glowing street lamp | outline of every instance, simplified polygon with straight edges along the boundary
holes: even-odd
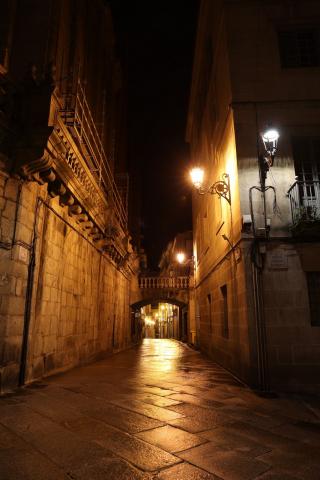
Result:
[[[190,172],[191,179],[194,186],[199,189],[202,187],[204,176],[204,171],[203,169],[199,167],[194,167]]]
[[[176,256],[176,258],[179,264],[183,264],[185,262],[186,256],[184,252],[178,252]]]
[[[269,128],[261,134],[262,139],[267,156],[260,154],[258,159],[259,161],[260,178],[261,188],[265,190],[265,183],[269,169],[273,164],[277,149],[278,140],[280,136],[278,131],[273,128]]]
[[[230,205],[231,204],[230,187],[229,175],[227,173],[223,173],[222,176],[223,180],[219,180],[213,183],[210,187],[206,188],[203,187],[204,174],[204,170],[199,167],[194,167],[190,172],[191,179],[193,184],[197,190],[199,194],[203,195],[207,193],[215,194],[226,199]]]
[[[268,164],[269,162],[269,166],[272,166],[277,149],[277,145],[279,137],[280,136],[278,131],[274,128],[266,130],[262,135],[261,134],[265,149],[268,154],[270,158]]]

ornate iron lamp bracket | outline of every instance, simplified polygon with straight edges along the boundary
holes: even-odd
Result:
[[[204,193],[216,194],[221,198],[222,197],[223,198],[231,205],[230,179],[229,174],[223,172],[222,176],[223,180],[219,180],[215,182],[207,189],[205,189],[201,187],[198,189],[198,192],[203,195]]]

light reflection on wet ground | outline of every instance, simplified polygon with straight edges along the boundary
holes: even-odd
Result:
[[[161,373],[176,372],[179,367],[179,362],[185,353],[187,351],[180,344],[169,339],[145,339],[139,350],[139,361],[138,368],[147,371],[151,370],[153,375],[159,374],[159,378],[162,378]],[[138,369],[138,374],[140,373]]]
[[[319,452],[320,444],[320,427],[315,414],[296,398],[283,396],[276,398],[262,398],[240,383],[227,372],[199,353],[174,340],[158,339],[146,339],[141,345],[92,364],[49,379],[41,384],[29,387],[18,394],[0,398],[0,479],[47,480],[115,479],[204,480],[216,479],[233,480],[311,480],[320,478]]]

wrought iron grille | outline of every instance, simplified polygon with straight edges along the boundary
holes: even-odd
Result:
[[[119,222],[125,230],[127,227],[127,211],[120,194],[103,145],[101,137],[98,131],[86,98],[85,91],[79,79],[78,81],[76,94],[72,95],[68,94],[64,95],[65,99],[65,108],[61,111],[61,115],[66,125],[70,128],[72,128],[72,132],[82,150],[88,165],[91,171],[104,191],[106,196],[114,207],[115,214]]]
[[[292,219],[292,224],[295,225],[303,221],[312,222],[320,219],[320,183],[317,179],[312,181],[296,181],[290,188],[287,193],[290,203]]]

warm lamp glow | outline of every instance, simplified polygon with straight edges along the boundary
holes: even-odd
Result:
[[[279,132],[275,129],[268,129],[267,131],[262,134],[262,139],[266,150],[268,154],[272,157],[274,157],[277,150],[277,144],[279,137]],[[272,166],[273,158],[272,160],[271,164]]]
[[[150,325],[150,326],[155,324],[155,322],[151,317],[147,316],[148,317],[145,317],[144,321],[145,325]]]
[[[279,134],[277,130],[273,129],[270,129],[263,133],[262,137],[264,142],[274,142],[278,140],[279,138]]]
[[[193,184],[196,188],[200,188],[202,186],[204,177],[204,171],[203,169],[199,167],[194,167],[190,172],[191,179]]]
[[[181,252],[179,252],[178,254],[177,252],[176,258],[179,264],[180,262],[180,264],[184,263],[185,259],[185,253]]]

